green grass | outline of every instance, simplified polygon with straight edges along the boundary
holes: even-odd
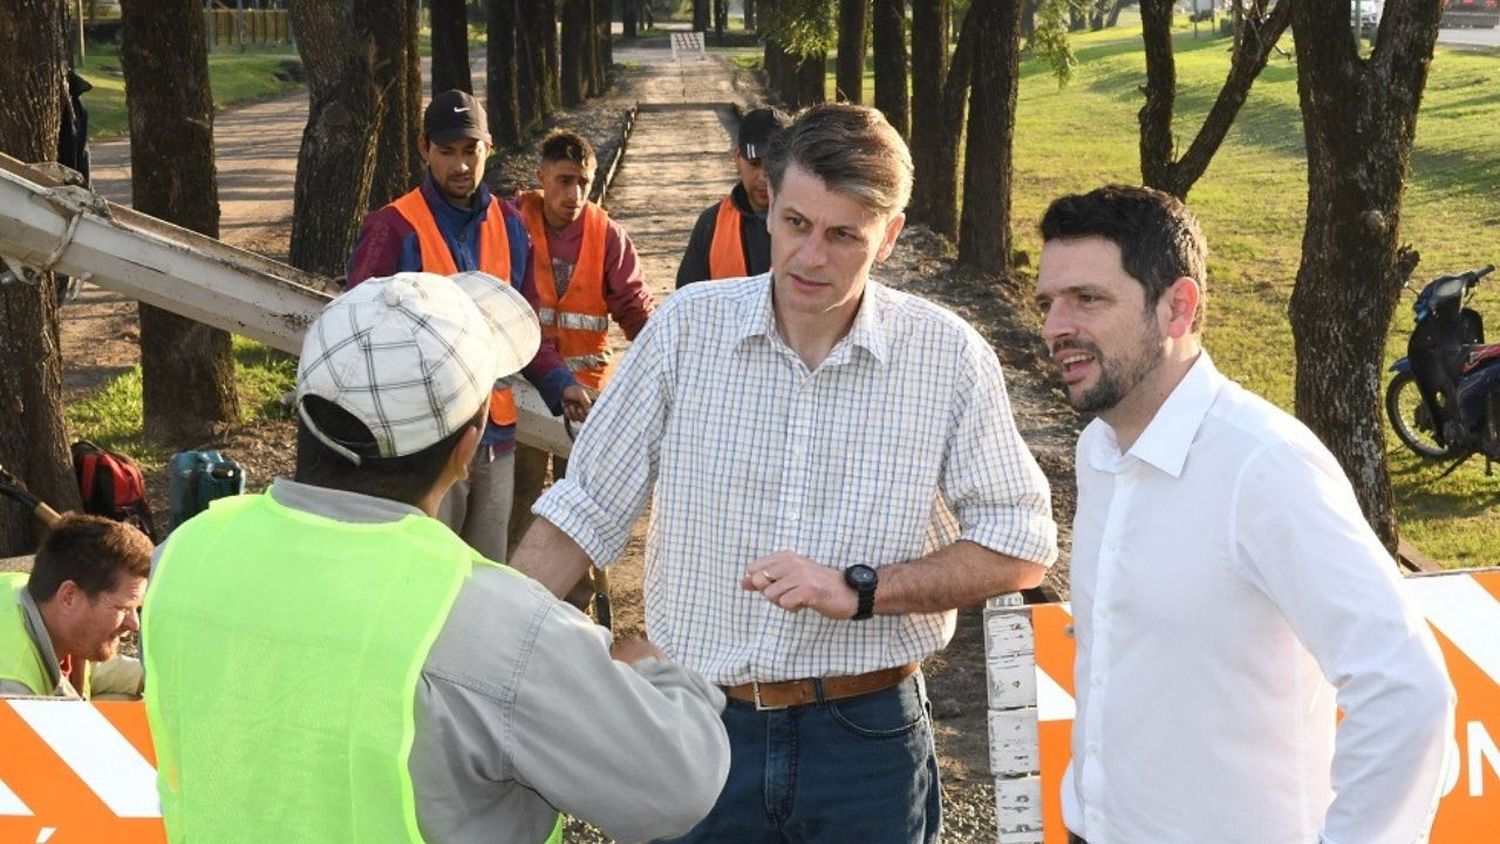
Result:
[[[1299,263],[1306,204],[1306,163],[1292,45],[1289,36],[1257,81],[1230,135],[1189,197],[1211,244],[1206,344],[1221,371],[1290,411],[1293,404],[1295,360],[1287,310]],[[1138,21],[1072,38],[1078,65],[1071,83],[1061,88],[1047,65],[1033,58],[1022,62],[1015,137],[1014,214],[1018,247],[1036,257],[1041,245],[1034,228],[1049,201],[1063,193],[1087,190],[1106,182],[1140,183],[1138,112],[1145,69]],[[1437,48],[1423,102],[1403,212],[1401,238],[1423,254],[1415,279],[1419,286],[1436,275],[1500,262],[1500,145],[1493,128],[1500,125],[1500,53]],[[1388,430],[1388,446],[1402,534],[1432,557],[1450,566],[1500,565],[1500,475],[1487,478],[1477,457],[1445,479],[1435,480],[1444,467],[1422,462],[1405,450]],[[1221,86],[1228,67],[1227,39],[1192,36],[1191,26],[1182,22],[1175,39],[1179,89],[1176,119],[1179,151],[1188,145]],[[1387,342],[1387,363],[1404,354],[1411,323],[1410,294],[1399,303]],[[1500,280],[1483,286],[1474,302],[1500,339]],[[872,102],[872,74],[865,73],[864,102]],[[829,58],[828,91],[834,90],[833,59]]]
[[[1207,345],[1221,371],[1284,408],[1292,408],[1295,362],[1287,310],[1298,267],[1306,204],[1306,166],[1294,61],[1274,54],[1215,160],[1189,197],[1210,242]],[[1500,149],[1492,130],[1500,121],[1500,54],[1438,49],[1426,88],[1404,206],[1401,239],[1419,249],[1423,258],[1415,276],[1420,284],[1438,274],[1500,262],[1500,191]],[[1040,61],[1024,62],[1017,111],[1014,208],[1019,247],[1036,254],[1041,246],[1034,227],[1048,202],[1061,193],[1088,189],[1107,181],[1140,182],[1137,113],[1145,65],[1137,28],[1080,35],[1073,41],[1080,62],[1072,83],[1061,89]],[[1418,460],[1387,435],[1402,534],[1429,555],[1450,566],[1500,564],[1500,477],[1485,477],[1479,458],[1438,482],[1440,468]],[[1176,52],[1179,87],[1177,123],[1179,149],[1187,145],[1221,85],[1228,63],[1225,39],[1192,38],[1190,29],[1177,34]],[[1400,302],[1387,342],[1387,362],[1403,355],[1412,320],[1409,295]],[[1475,298],[1478,309],[1500,326],[1500,285],[1490,284]]]
[[[66,423],[72,439],[89,439],[106,448],[126,453],[148,470],[163,466],[173,449],[145,439],[142,432],[142,400],[141,371],[138,365],[111,381],[86,400],[69,406],[66,411]],[[244,423],[266,418],[287,418],[288,414],[279,398],[295,385],[296,360],[255,341],[234,335],[233,346],[237,386]]]
[[[301,64],[296,49],[290,45],[249,46],[243,53],[223,45],[209,53],[210,84],[217,108],[273,96],[298,89],[302,83],[286,81],[276,76],[286,62]],[[95,87],[84,95],[84,103],[89,112],[91,140],[104,140],[125,135],[129,129],[125,98],[125,85],[117,46],[90,44],[81,75]]]

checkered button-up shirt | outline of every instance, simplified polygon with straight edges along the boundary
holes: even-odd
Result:
[[[1022,559],[1050,564],[1057,555],[1048,484],[1015,428],[995,353],[972,328],[954,315],[924,300],[869,283],[851,330],[811,373],[779,335],[772,308],[769,274],[743,280],[691,286],[673,295],[637,339],[576,442],[567,476],[536,504],[535,511],[573,538],[595,563],[608,564],[621,556],[633,523],[654,493],[645,559],[647,635],[669,655],[719,684],[857,674],[919,660],[943,647],[952,636],[957,613],[883,615],[857,622],[782,610],[739,584],[749,562],[788,549],[839,571],[859,562],[874,567],[908,561],[961,539]]]

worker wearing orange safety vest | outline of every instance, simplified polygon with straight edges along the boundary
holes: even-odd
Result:
[[[645,287],[640,263],[628,234],[600,206],[587,200],[598,160],[589,142],[575,132],[563,129],[550,132],[540,144],[539,190],[522,192],[516,201],[533,245],[537,308],[543,331],[581,384],[595,391],[604,388],[611,359],[609,327],[612,317],[629,341],[635,339],[654,309],[654,301]],[[530,518],[530,508],[546,482],[549,454],[521,445],[516,452],[515,500],[511,521],[512,541],[518,539]],[[564,475],[567,461],[557,458],[551,462],[554,478]]]
[[[741,122],[732,156],[739,180],[729,195],[704,211],[695,225],[676,277],[677,289],[698,281],[753,276],[769,271],[771,263],[770,240],[766,220],[770,197],[763,162],[771,137],[790,123],[790,118],[778,109],[762,108],[747,113]]]
[[[438,94],[427,108],[418,148],[429,169],[421,185],[367,217],[363,225],[352,258],[346,287],[400,272],[422,271],[445,275],[478,270],[510,282],[536,306],[530,242],[518,211],[492,194],[482,179],[490,142],[484,109],[472,95],[457,90]],[[511,389],[498,384],[493,392],[488,423],[467,479],[455,483],[438,512],[441,519],[487,559],[502,562],[506,559],[513,492],[516,409]],[[522,372],[537,388],[553,413],[581,421],[591,400],[549,343],[545,342],[535,358]]]

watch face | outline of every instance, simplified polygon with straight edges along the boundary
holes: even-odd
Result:
[[[872,587],[877,583],[877,575],[874,569],[863,565],[855,565],[846,570],[846,580],[853,588],[860,589]]]

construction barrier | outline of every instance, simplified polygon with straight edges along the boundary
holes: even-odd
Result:
[[[164,840],[155,780],[155,760],[143,705],[137,702],[86,702],[36,698],[0,699],[0,842],[154,844]],[[1067,835],[1061,821],[1060,784],[1069,756],[1070,729],[1074,715],[1072,618],[1065,603],[1024,607],[990,607],[985,614],[990,711],[991,765],[996,777],[997,832],[1001,844],[1065,844]],[[1456,763],[1448,772],[1431,840],[1435,844],[1470,844],[1491,839],[1500,822],[1500,644],[1500,571],[1412,577],[1406,583],[1434,630],[1459,695],[1455,733]]]
[[[991,766],[996,779],[997,832],[1001,844],[1066,844],[1068,834],[1062,822],[1060,784],[1070,757],[1071,726],[1075,715],[1072,619],[1067,603],[1016,607],[990,606],[985,612]],[[1407,578],[1405,585],[1434,630],[1458,696],[1455,733],[1455,764],[1447,773],[1431,839],[1432,844],[1466,844],[1494,840],[1500,825],[1500,596],[1500,571],[1422,575]]]

